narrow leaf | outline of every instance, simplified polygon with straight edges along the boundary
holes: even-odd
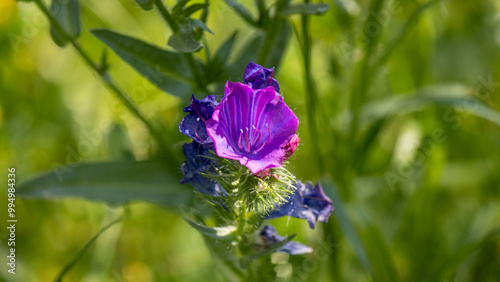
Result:
[[[69,37],[74,39],[78,37],[81,33],[80,22],[80,17],[79,4],[78,0],[52,0],[50,8],[50,11],[64,31]],[[51,37],[58,46],[63,47],[69,42],[67,37],[63,34],[58,29],[51,25],[50,30]]]
[[[330,179],[326,179],[321,182],[323,187],[326,194],[332,199],[333,205],[335,208],[333,214],[335,218],[338,222],[344,234],[354,249],[354,253],[365,270],[371,274],[372,272],[372,267],[370,262],[368,258],[367,252],[357,231],[347,212],[346,207],[335,184]]]
[[[220,240],[232,240],[236,238],[235,233],[236,229],[237,230],[236,226],[214,227],[209,227],[203,224],[197,223],[194,222],[186,218],[184,218],[185,221],[194,228],[203,234],[212,238]]]
[[[330,6],[329,4],[324,3],[320,3],[312,4],[308,3],[306,4],[299,4],[287,6],[284,11],[284,14],[288,15],[297,14],[322,15],[323,15],[329,10]]]
[[[63,197],[82,197],[90,200],[101,201],[111,204],[121,204],[133,201],[145,201],[173,208],[188,203],[193,195],[189,188],[179,184],[180,176],[171,172],[172,170],[164,160],[131,161],[96,163],[75,163],[71,165],[53,168],[54,170],[20,184],[18,192],[19,197],[27,198],[40,198],[51,199]]]
[[[101,229],[98,233],[87,242],[67,264],[63,267],[54,280],[56,282],[61,282],[64,275],[82,258],[85,253],[94,243],[104,232],[114,225],[124,219],[122,218],[124,217],[120,217],[107,225]]]
[[[212,255],[217,268],[226,279],[230,281],[243,281],[246,276],[244,270],[240,266],[238,259],[234,256],[226,246],[220,242],[212,238],[207,236],[203,236],[207,247]]]
[[[188,17],[192,15],[194,13],[202,9],[204,9],[208,7],[208,4],[204,3],[202,4],[194,4],[190,6],[183,10],[182,14],[186,17]]]
[[[376,121],[398,114],[402,114],[421,110],[430,106],[448,106],[456,109],[465,111],[472,114],[490,121],[500,126],[500,113],[488,106],[472,95],[472,90],[460,84],[450,84],[448,85],[440,85],[418,89],[415,93],[401,94],[382,99],[368,104],[363,107],[361,117],[361,124],[363,128],[367,128],[371,124]]]
[[[138,5],[144,10],[148,10],[147,11],[152,9],[153,7],[153,1],[151,0],[135,0]]]
[[[112,49],[116,54],[129,64],[137,71],[159,88],[168,93],[181,97],[183,97],[191,93],[192,89],[191,85],[185,82],[191,82],[192,78],[192,74],[186,61],[182,54],[174,53],[149,44],[137,39],[105,29],[95,29],[90,32]]]
[[[250,12],[246,9],[246,7],[241,4],[240,3],[233,0],[224,0],[227,5],[229,6],[238,14],[248,23],[252,26],[257,26],[257,24]]]

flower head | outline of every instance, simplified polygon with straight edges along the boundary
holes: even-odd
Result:
[[[275,228],[270,225],[266,225],[259,234],[263,242],[265,247],[285,240],[285,237],[279,236]],[[296,242],[290,241],[277,250],[280,252],[284,252],[293,255],[299,255],[313,252],[312,251],[312,248],[303,244]]]
[[[208,173],[214,171],[215,163],[209,157],[211,157],[207,149],[197,142],[191,142],[183,145],[183,151],[186,158],[186,162],[182,164],[181,169],[183,173],[183,177],[180,184],[191,184],[198,192],[213,196],[227,195],[225,191],[218,182],[212,179],[205,177],[200,173]]]
[[[262,89],[271,86],[275,89],[275,91],[279,93],[280,91],[279,83],[273,77],[274,72],[274,68],[265,68],[257,64],[250,61],[245,71],[244,80],[244,84],[250,84],[253,89]]]
[[[215,95],[208,96],[201,100],[196,99],[193,94],[191,98],[191,104],[183,109],[184,112],[188,112],[189,114],[185,116],[179,125],[180,132],[186,135],[195,141],[202,144],[206,146],[210,149],[213,149],[212,142],[207,133],[205,123],[209,119],[210,119],[218,103],[215,101],[216,97]]]
[[[299,181],[294,185],[296,188],[294,194],[290,196],[289,201],[278,207],[266,217],[269,219],[276,218],[283,216],[290,216],[307,220],[311,229],[314,229],[317,220],[326,223],[334,208],[330,199],[324,193],[320,184],[318,183],[313,188],[313,184],[309,181],[305,184]]]
[[[241,164],[247,166],[254,174],[269,167],[281,167],[287,151],[286,147],[297,132],[298,120],[296,116],[284,102],[282,96],[277,93],[273,87],[267,87],[263,89],[254,89],[248,85],[240,83],[227,82],[225,89],[225,96],[213,112],[212,118],[206,121],[207,132],[213,142],[217,155],[224,158],[239,160]]]

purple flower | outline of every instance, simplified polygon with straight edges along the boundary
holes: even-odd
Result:
[[[184,112],[188,112],[189,114],[185,116],[179,125],[180,132],[186,135],[195,141],[204,145],[209,149],[213,149],[212,142],[207,133],[205,123],[209,119],[210,119],[215,109],[218,104],[215,100],[217,96],[214,95],[208,96],[202,100],[197,100],[193,94],[191,98],[191,104],[183,109]]]
[[[291,216],[297,218],[306,219],[309,223],[311,229],[314,229],[317,220],[326,223],[334,208],[331,201],[324,193],[320,183],[318,183],[313,187],[312,183],[309,181],[305,184],[299,181],[294,185],[296,188],[295,193],[291,195],[287,202],[278,207],[266,217],[268,219],[277,218],[283,216]]]
[[[207,178],[199,173],[209,173],[214,171],[215,165],[214,161],[213,161],[207,157],[211,157],[207,149],[197,142],[191,142],[183,145],[183,150],[186,160],[181,166],[181,169],[183,173],[183,177],[180,184],[190,184],[200,193],[216,196],[227,195],[225,191],[216,180]]]
[[[267,168],[282,166],[286,151],[286,147],[295,135],[298,125],[298,120],[296,116],[284,102],[283,97],[278,94],[273,87],[267,87],[263,89],[253,89],[248,85],[240,83],[227,82],[224,97],[213,113],[212,118],[206,121],[207,132],[213,142],[217,155],[224,158],[238,160],[241,164],[247,166],[254,174]]]
[[[274,227],[270,225],[266,225],[259,234],[263,242],[265,247],[267,247],[273,244],[283,241],[286,237],[279,236],[276,231]],[[290,241],[276,251],[287,253],[291,255],[300,255],[312,252],[312,248],[303,244],[296,242]]]
[[[265,68],[257,64],[250,61],[245,71],[244,80],[244,84],[251,84],[253,89],[263,89],[270,86],[274,88],[276,92],[280,93],[279,83],[273,77],[274,72],[274,68]]]

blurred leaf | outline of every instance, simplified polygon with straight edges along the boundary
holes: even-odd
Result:
[[[19,186],[18,195],[24,198],[43,198],[50,199],[62,197],[81,197],[91,200],[102,201],[112,204],[122,204],[133,201],[145,201],[173,208],[189,202],[193,195],[189,188],[179,184],[179,176],[171,172],[172,170],[165,160],[150,160],[146,161],[130,161],[95,163],[75,163],[60,167],[54,168],[54,170],[20,184]]]
[[[153,7],[153,1],[151,0],[135,0],[138,5],[139,3],[139,5],[143,10],[147,10],[147,11],[152,9]]]
[[[261,251],[253,251],[245,256],[242,260],[245,265],[249,264],[250,263],[255,260],[267,255],[271,254],[277,251],[286,244],[292,240],[296,237],[296,234],[289,236],[281,241],[269,245],[268,244],[266,249]]]
[[[500,235],[500,228],[491,232],[484,237],[480,240],[463,246],[459,249],[452,255],[447,258],[437,269],[424,281],[437,282],[446,281],[448,277],[452,275],[467,258],[468,258],[485,246],[487,242]]]
[[[205,70],[205,74],[208,78],[209,81],[217,81],[219,76],[223,69],[223,66],[227,63],[229,58],[237,36],[238,31],[235,31],[219,48],[216,53],[207,65]],[[226,78],[221,78],[224,79]]]
[[[462,110],[490,121],[500,126],[500,114],[496,111],[480,101],[472,94],[472,90],[460,84],[451,84],[449,85],[440,85],[422,88],[413,93],[407,94],[401,94],[378,100],[365,105],[362,110],[361,119],[361,124],[364,129],[374,122],[397,114],[402,114],[420,110],[430,106],[447,106]]]
[[[370,222],[366,228],[363,228],[362,236],[364,245],[365,245],[368,251],[368,255],[372,264],[374,273],[375,281],[384,281],[388,282],[395,281],[399,281],[396,273],[396,269],[390,250],[387,245],[382,235],[375,225]]]
[[[200,3],[198,4],[194,4],[190,6],[183,10],[182,14],[186,17],[188,17],[192,15],[194,13],[200,10],[208,7],[209,5],[205,3],[201,4]]]
[[[80,23],[80,19],[79,4],[78,0],[52,0],[50,10],[52,14],[67,35],[74,39],[78,37],[81,32]],[[60,30],[51,25],[50,30],[51,37],[58,46],[63,47],[69,42],[65,35],[61,34]]]
[[[172,14],[176,15],[177,14],[181,13],[181,12],[184,8],[186,5],[190,0],[179,0],[174,6],[172,9]]]
[[[168,45],[181,52],[188,53],[195,52],[202,48],[202,44],[195,40],[194,38],[192,29],[189,24],[179,25],[179,31],[178,31],[170,37],[168,41]]]
[[[195,25],[212,34],[214,34],[213,31],[208,28],[204,22],[198,19],[190,19],[190,23],[191,22]]]
[[[360,8],[356,1],[352,0],[333,0],[333,1],[337,7],[338,7],[343,11],[352,16],[356,16],[359,14],[360,10]]]
[[[108,150],[114,160],[133,160],[135,159],[132,147],[132,144],[128,136],[126,128],[122,125],[118,124],[114,124],[107,134],[107,144]]]
[[[104,232],[117,223],[123,220],[123,216],[113,221],[104,227],[93,237],[80,249],[70,262],[67,263],[58,274],[54,280],[54,281],[59,282],[61,282],[64,275],[82,258],[85,253],[94,243]]]
[[[257,24],[250,12],[246,9],[247,8],[238,2],[231,0],[224,0],[227,5],[229,6],[238,14],[248,23],[252,26],[257,26]]]
[[[146,43],[140,40],[105,29],[95,29],[90,32],[111,48],[114,52],[146,78],[162,90],[180,97],[183,97],[191,93],[192,87],[185,82],[192,80],[192,74],[189,67],[182,54],[175,53],[167,51]]]
[[[366,271],[372,274],[372,266],[368,257],[367,252],[359,235],[353,223],[349,217],[347,213],[345,205],[338,191],[336,184],[328,178],[321,181],[322,186],[324,189],[325,193],[329,196],[333,203],[334,209],[333,215],[336,219],[342,230],[342,231],[354,249],[354,253],[355,253],[358,260]]]
[[[241,74],[241,77],[243,77],[243,71],[246,67],[250,61],[255,61],[259,52],[260,47],[265,37],[261,34],[256,36],[249,42],[244,45],[244,49],[240,51],[239,55],[231,65],[228,69],[229,74],[232,75]]]
[[[292,30],[289,22],[286,19],[282,21],[279,32],[269,54],[266,59],[265,66],[272,66],[278,69],[286,48],[288,45],[289,40]]]
[[[240,264],[236,257],[230,252],[226,245],[210,237],[203,235],[206,245],[212,255],[213,258],[217,267],[217,268],[226,279],[230,281],[241,281],[245,278],[245,274],[243,270],[240,266]]]
[[[236,238],[235,231],[237,230],[236,226],[214,227],[209,227],[203,224],[197,223],[194,222],[186,218],[183,219],[190,225],[201,233],[212,238],[220,240],[233,240]]]
[[[330,6],[329,4],[325,3],[316,3],[314,4],[308,3],[304,4],[300,4],[290,5],[285,8],[284,13],[284,14],[288,15],[297,14],[322,15],[323,15],[329,10]]]

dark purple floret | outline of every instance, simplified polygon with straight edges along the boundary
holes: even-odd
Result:
[[[192,142],[183,145],[183,152],[187,160],[180,166],[184,176],[181,181],[181,184],[190,184],[199,192],[207,195],[216,196],[227,195],[225,191],[216,180],[207,178],[199,173],[209,173],[214,171],[215,163],[207,157],[211,157],[207,149],[197,142]]]
[[[267,216],[267,219],[277,218],[283,216],[290,216],[307,220],[311,228],[314,229],[317,220],[326,223],[334,208],[330,199],[324,193],[320,183],[318,183],[313,187],[312,182],[309,181],[305,184],[299,181],[293,186],[297,187],[295,191],[290,197],[287,202],[277,208]]]
[[[280,252],[284,252],[293,255],[300,255],[310,253],[312,252],[312,248],[303,244],[294,241],[290,241],[277,250]],[[270,225],[266,225],[260,233],[261,238],[265,246],[267,246],[283,241],[286,237],[279,236],[275,228]]]
[[[207,97],[201,100],[197,100],[193,94],[191,98],[191,104],[183,109],[184,112],[190,113],[184,117],[179,126],[180,132],[186,135],[195,141],[204,145],[209,149],[213,149],[212,141],[209,137],[206,130],[205,122],[210,119],[215,109],[218,104],[215,100],[217,96],[213,95]]]
[[[272,86],[278,94],[280,91],[279,83],[273,78],[274,72],[274,68],[265,68],[257,64],[250,61],[245,71],[244,80],[244,84],[251,84],[253,89],[263,89],[267,87]]]
[[[207,131],[213,142],[217,155],[224,158],[239,160],[241,164],[247,166],[254,174],[262,170],[273,167],[281,167],[287,151],[287,146],[295,135],[298,125],[298,120],[296,116],[284,102],[283,97],[276,92],[273,87],[267,87],[263,89],[253,89],[248,85],[240,83],[227,82],[224,97],[213,113],[212,118],[206,122]]]

